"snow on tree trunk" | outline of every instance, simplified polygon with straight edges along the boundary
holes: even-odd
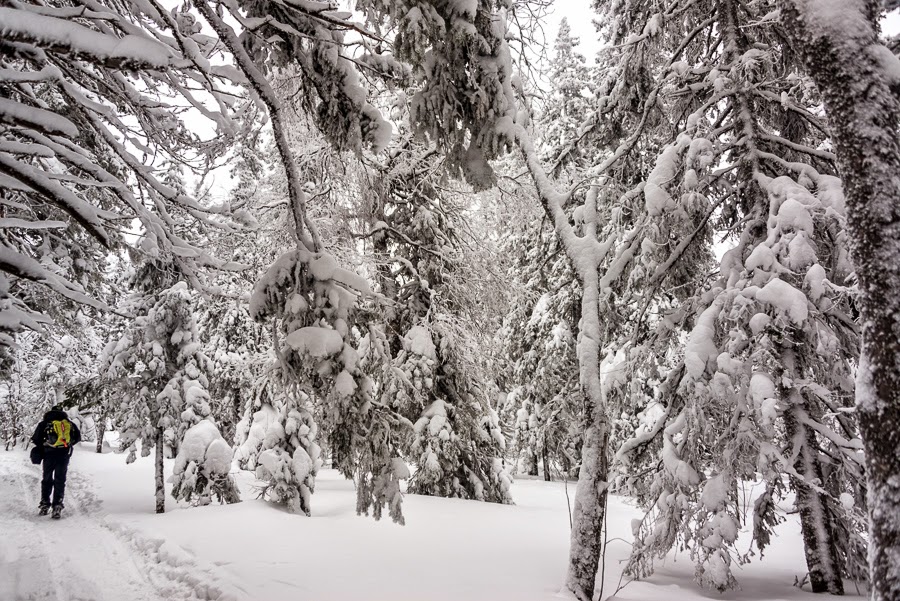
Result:
[[[607,489],[606,479],[608,471],[607,450],[609,434],[607,424],[599,420],[586,429],[582,451],[582,464],[580,469],[573,510],[573,526],[570,538],[570,551],[566,585],[579,601],[588,601],[592,600],[598,567],[603,548],[602,528],[606,511]]]
[[[862,346],[857,379],[856,398],[860,428],[864,444],[868,486],[871,598],[876,601],[900,599],[900,453],[900,340],[900,296],[896,295],[900,282],[900,164],[900,100],[896,94],[900,65],[897,58],[879,42],[877,22],[882,4],[873,0],[837,4],[807,0],[797,0],[783,3],[784,22],[796,46],[803,52],[806,63],[824,98],[839,165],[845,182],[849,233],[859,282],[862,314]]]
[[[591,601],[603,545],[601,533],[606,510],[609,430],[599,373],[600,337],[599,312],[599,279],[595,265],[581,257],[581,261],[575,261],[583,287],[582,308],[582,318],[578,341],[578,352],[581,383],[586,393],[585,404],[585,417],[588,421],[585,431],[582,452],[582,461],[573,509],[573,525],[570,540],[570,552],[566,586],[581,601]],[[590,196],[586,206],[592,204]]]
[[[606,508],[609,430],[600,372],[600,282],[598,267],[608,248],[597,241],[597,203],[599,188],[592,185],[582,208],[583,236],[576,235],[563,208],[564,197],[553,186],[539,161],[529,134],[522,126],[516,127],[516,141],[528,168],[543,207],[572,263],[582,287],[581,312],[577,344],[580,384],[585,394],[584,415],[586,420],[581,463],[573,510],[568,573],[565,586],[581,601],[591,601],[602,550],[602,532]]]
[[[844,595],[844,590],[832,521],[834,513],[829,507],[828,494],[821,488],[824,482],[822,464],[822,453],[814,430],[804,423],[807,411],[805,399],[797,387],[792,387],[783,393],[789,405],[783,415],[787,437],[793,444],[794,468],[797,475],[791,475],[791,482],[796,494],[796,505],[800,515],[805,554],[811,587],[814,593],[826,592],[836,595]],[[795,360],[792,351],[788,350],[781,356],[787,373],[796,373]]]

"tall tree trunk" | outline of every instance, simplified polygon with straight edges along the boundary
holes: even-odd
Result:
[[[844,591],[832,520],[832,513],[828,506],[827,495],[818,491],[809,483],[815,481],[822,482],[822,469],[815,434],[809,427],[802,424],[799,419],[803,413],[802,409],[791,408],[786,414],[785,418],[788,433],[799,447],[799,453],[795,461],[794,468],[803,478],[792,477],[791,482],[796,494],[796,502],[800,517],[805,556],[808,569],[812,592],[817,593],[826,592],[836,595],[843,595]]]
[[[582,308],[582,318],[579,328],[578,352],[581,383],[585,393],[585,405],[584,418],[587,422],[584,437],[581,465],[573,509],[569,564],[566,585],[579,601],[592,601],[598,568],[603,549],[602,530],[606,511],[608,462],[607,455],[609,434],[605,403],[602,394],[599,375],[600,334],[599,319],[599,277],[595,267],[585,269],[579,274],[583,285]]]
[[[581,311],[577,347],[580,383],[585,396],[584,411],[585,428],[579,473],[573,510],[569,562],[565,586],[579,601],[592,601],[602,550],[602,532],[606,510],[608,462],[607,456],[609,432],[607,410],[600,379],[600,352],[602,336],[600,325],[600,281],[598,269],[612,244],[601,244],[597,238],[597,205],[599,189],[596,185],[590,188],[583,206],[583,236],[576,235],[562,206],[565,196],[554,189],[538,158],[529,134],[521,126],[516,132],[516,139],[540,197],[540,201],[574,267],[582,288]]]
[[[155,485],[156,513],[164,513],[165,511],[164,461],[164,442],[163,429],[158,426],[156,435],[155,462]]]
[[[791,484],[796,494],[796,503],[800,516],[805,556],[813,593],[827,592],[836,595],[844,595],[843,583],[833,521],[833,512],[829,506],[828,495],[820,490],[824,485],[821,450],[815,432],[803,422],[807,414],[807,403],[798,389],[792,386],[781,391],[788,404],[783,416],[787,435],[793,444],[794,468],[799,477],[791,476]],[[781,356],[786,374],[793,379],[799,376],[793,351],[785,350]]]
[[[550,468],[549,455],[547,441],[547,435],[545,430],[542,439],[542,445],[541,452],[543,468],[543,479],[548,482],[551,481]]]
[[[875,601],[900,600],[900,414],[900,290],[900,139],[897,134],[900,123],[900,100],[895,93],[897,83],[888,77],[886,68],[898,61],[878,40],[878,22],[882,3],[872,0],[823,7],[815,0],[784,0],[783,19],[793,41],[803,54],[807,65],[823,96],[845,191],[851,248],[859,282],[861,307],[862,345],[856,391],[857,412],[865,450],[868,491],[871,597]]]

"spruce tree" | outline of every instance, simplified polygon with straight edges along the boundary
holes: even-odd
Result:
[[[114,417],[120,425],[120,445],[129,451],[127,462],[135,461],[138,442],[143,456],[148,456],[155,448],[156,513],[165,512],[163,473],[163,457],[176,457],[186,431],[203,420],[212,421],[209,397],[209,360],[203,352],[193,313],[193,300],[185,282],[172,282],[177,271],[170,265],[145,262],[133,276],[137,290],[126,302],[126,307],[137,317],[125,328],[122,336],[109,342],[103,352],[101,377],[120,392],[123,400]],[[176,492],[181,488],[183,473],[175,475],[174,484]]]
[[[467,283],[479,281],[466,260],[470,248],[461,240],[460,230],[464,227],[462,197],[438,188],[439,166],[433,159],[434,153],[413,144],[406,144],[380,174],[368,209],[373,216],[372,236],[379,266],[378,286],[393,303],[386,329],[391,365],[382,378],[382,402],[393,407],[413,425],[410,442],[404,449],[418,468],[409,485],[409,492],[510,503],[510,481],[501,459],[506,445],[495,409],[490,404],[480,341],[472,326],[479,321],[479,307]]]
[[[767,489],[753,510],[755,544],[760,551],[769,543],[772,526],[779,521],[774,502],[781,493],[784,474],[797,497],[813,591],[843,592],[842,575],[860,576],[861,525],[856,507],[862,498],[858,444],[854,421],[840,410],[848,398],[849,372],[855,360],[853,309],[846,299],[853,279],[841,233],[843,200],[824,132],[814,110],[817,98],[777,23],[762,19],[760,27],[744,28],[745,19],[762,18],[768,7],[757,6],[758,14],[728,3],[693,7],[674,22],[649,4],[624,14],[609,5],[611,42],[633,41],[622,53],[619,73],[640,69],[627,64],[657,55],[666,66],[653,78],[640,127],[624,151],[657,145],[655,164],[626,198],[640,200],[635,250],[625,264],[625,293],[639,300],[639,310],[631,314],[625,368],[632,382],[620,382],[620,396],[636,419],[618,426],[634,433],[621,441],[617,457],[622,463],[624,479],[652,509],[638,536],[632,572],[644,574],[648,556],[666,552],[682,537],[695,541],[691,548],[700,582],[722,590],[734,585],[731,548],[742,516],[737,491],[744,481],[761,478]],[[722,258],[716,279],[706,279],[712,267],[711,241],[715,230],[735,232],[735,247]],[[825,374],[815,356],[827,347],[840,361]],[[663,467],[651,481],[627,475],[660,463]],[[649,451],[645,463],[634,464],[634,457]],[[783,457],[776,449],[791,448]]]

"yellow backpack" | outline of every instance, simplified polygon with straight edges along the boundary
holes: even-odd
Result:
[[[50,447],[59,448],[66,448],[70,446],[71,424],[66,418],[62,420],[54,420],[48,423],[46,427],[46,432],[45,445]]]

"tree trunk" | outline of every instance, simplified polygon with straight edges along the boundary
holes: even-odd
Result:
[[[843,595],[844,591],[832,520],[832,513],[828,506],[827,495],[818,491],[808,482],[817,480],[822,483],[822,468],[819,458],[819,451],[814,432],[810,428],[799,423],[795,414],[791,420],[797,429],[793,434],[794,440],[800,447],[794,466],[803,479],[791,478],[792,485],[796,493],[796,503],[800,516],[805,555],[813,594],[825,592],[836,595]],[[792,409],[790,413],[803,413]],[[789,435],[792,428],[788,425]]]
[[[856,390],[856,404],[865,453],[868,487],[870,592],[872,601],[900,600],[900,452],[900,332],[900,259],[900,141],[897,134],[900,123],[900,102],[886,72],[897,59],[878,40],[878,24],[882,4],[876,0],[842,4],[840,10],[824,9],[812,0],[785,0],[784,22],[796,47],[802,52],[810,72],[824,98],[839,166],[845,187],[848,227],[860,290],[862,344]]]
[[[106,428],[106,418],[104,414],[101,414],[99,422],[97,426],[96,453],[102,453],[102,449]]]
[[[569,563],[565,586],[580,601],[592,601],[602,549],[602,532],[606,508],[608,464],[607,459],[609,428],[605,401],[600,380],[600,352],[602,336],[600,325],[600,281],[598,269],[610,246],[600,244],[597,239],[597,206],[599,187],[592,184],[583,207],[583,236],[576,235],[562,206],[564,196],[554,189],[541,164],[528,133],[520,126],[516,134],[517,142],[540,197],[540,201],[574,267],[582,288],[581,311],[577,347],[580,383],[585,395],[584,411],[585,429],[579,474],[573,511]]]
[[[7,436],[5,442],[5,447],[7,451],[16,446],[18,438],[18,416],[17,411],[11,403],[12,416],[11,430],[7,432]]]
[[[528,469],[527,474],[531,476],[539,476],[538,456],[537,452],[534,446],[531,446],[528,450]]]
[[[820,492],[824,484],[820,447],[814,431],[802,422],[806,415],[806,402],[797,388],[782,390],[789,405],[783,415],[787,435],[793,444],[794,470],[802,477],[790,476],[791,484],[796,494],[796,503],[800,516],[805,556],[813,593],[827,592],[836,595],[844,595],[844,590],[832,519],[834,515],[829,506],[827,493]],[[783,356],[785,369],[793,378],[796,374],[792,351],[787,351]]]
[[[542,445],[541,452],[543,468],[543,479],[548,482],[551,481],[550,469],[549,456],[547,445],[547,436],[545,431],[542,438]]]
[[[608,438],[609,434],[605,403],[602,394],[599,375],[600,332],[599,323],[599,277],[596,269],[586,269],[580,274],[583,288],[582,305],[582,318],[579,329],[578,354],[581,384],[585,392],[585,405],[584,418],[587,422],[584,437],[581,465],[573,509],[569,564],[566,585],[579,601],[592,601],[599,564],[603,549],[602,530],[606,511],[608,462],[607,457]]]
[[[157,429],[155,455],[155,485],[156,513],[164,513],[165,511],[164,461],[164,444],[163,429],[158,427]]]

